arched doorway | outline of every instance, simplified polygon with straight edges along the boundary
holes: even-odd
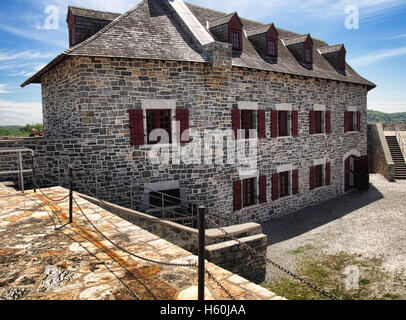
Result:
[[[368,159],[368,156],[360,156],[353,154],[346,156],[344,163],[344,192],[347,192],[355,188],[361,190],[367,190],[369,187]]]

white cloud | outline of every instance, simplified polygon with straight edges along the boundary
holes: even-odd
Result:
[[[0,94],[5,94],[12,93],[8,88],[8,84],[4,84],[0,83]]]
[[[365,66],[390,58],[406,54],[406,47],[401,47],[399,48],[395,48],[391,49],[381,50],[364,55],[354,58],[349,60],[349,64],[355,67]]]
[[[406,38],[406,32],[405,34],[401,34],[389,37],[389,39],[393,40],[391,39],[397,39]]]
[[[30,102],[26,103],[22,102],[10,101],[0,99],[0,125],[24,125],[28,123],[42,123],[42,104],[40,103]]]
[[[9,61],[22,59],[22,60],[43,59],[47,59],[55,56],[55,54],[53,53],[42,53],[30,50],[26,50],[26,51],[19,52],[15,52],[13,53],[4,51],[0,51],[0,62],[3,61]]]

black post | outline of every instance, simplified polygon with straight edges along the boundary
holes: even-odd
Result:
[[[71,166],[69,168],[69,223],[71,224],[73,221],[73,170]]]
[[[31,154],[31,158],[32,170],[32,175],[33,175],[32,179],[33,183],[33,188],[35,194],[36,192],[36,188],[35,173],[35,167],[34,156],[35,155]]]
[[[198,301],[204,301],[205,275],[205,212],[206,208],[202,206],[199,206],[198,211],[198,230],[199,230],[198,234],[199,238],[198,259]]]

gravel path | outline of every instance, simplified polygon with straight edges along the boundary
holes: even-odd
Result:
[[[395,183],[390,183],[380,175],[371,175],[370,181],[372,185],[370,191],[362,193],[355,191],[340,197],[280,218],[276,220],[262,225],[263,231],[269,238],[268,256],[276,262],[292,271],[296,270],[297,264],[304,253],[327,254],[337,254],[341,252],[352,254],[357,254],[364,258],[380,257],[383,261],[380,267],[385,273],[394,275],[399,273],[405,278],[406,258],[406,181],[401,180]],[[267,276],[268,280],[281,276],[281,273],[268,265]]]

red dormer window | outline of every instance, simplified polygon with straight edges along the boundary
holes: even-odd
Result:
[[[345,70],[346,60],[346,51],[344,47],[344,45],[339,52],[338,55],[338,68],[342,70]]]
[[[236,13],[235,13],[231,19],[228,23],[229,37],[229,41],[232,45],[232,49],[235,50],[241,51],[242,49],[242,26],[243,26],[240,19]]]
[[[310,64],[314,63],[313,62],[313,43],[309,35],[304,43],[304,62]]]
[[[278,33],[276,30],[276,29],[273,24],[272,24],[268,31],[266,36],[267,46],[267,55],[271,57],[277,58],[278,56]]]

